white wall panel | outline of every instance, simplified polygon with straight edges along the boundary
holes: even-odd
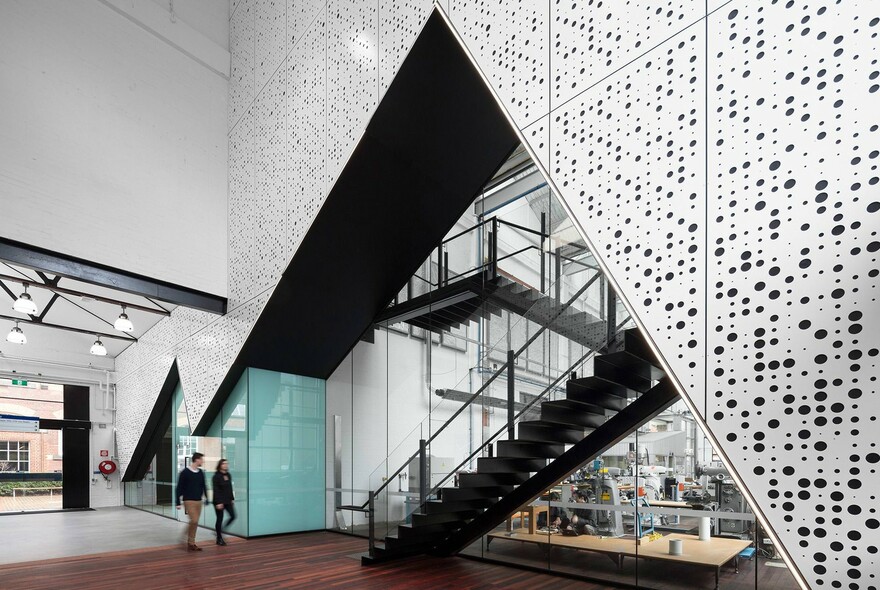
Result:
[[[259,95],[256,102],[255,173],[255,248],[256,252],[254,284],[257,291],[276,284],[285,266],[286,231],[287,147],[287,69],[283,63]]]
[[[551,138],[550,134],[551,126],[551,115],[547,115],[529,124],[528,126],[522,129],[523,136],[545,170],[549,170],[551,165]]]
[[[230,36],[231,68],[229,84],[228,128],[232,129],[250,107],[254,99],[255,93],[255,52],[256,0],[240,0],[232,15],[230,23]]]
[[[708,420],[795,559],[813,587],[871,588],[880,569],[876,491],[880,486],[876,429],[880,406],[877,387],[880,317],[878,313],[880,201],[878,197],[878,105],[880,12],[873,2],[828,3],[811,1],[794,4],[735,1],[710,18],[709,169],[710,188],[708,241],[713,251],[709,258],[708,339]]]
[[[553,160],[550,173],[570,208],[606,263],[684,387],[702,401],[705,279],[704,229],[705,211],[705,89],[704,70],[705,38],[703,26],[695,26],[679,34],[597,86],[581,94],[553,114],[551,132]]]
[[[453,23],[516,123],[522,127],[550,111],[549,91],[550,64],[548,58],[548,44],[550,20],[550,8],[548,3],[507,0],[450,0],[449,12]]]
[[[384,94],[415,41],[425,22],[432,12],[433,0],[396,0],[392,2],[379,2],[379,88],[380,96]]]
[[[553,87],[551,104],[554,109],[651,50],[664,41],[702,18],[705,13],[705,0],[677,0],[670,2],[658,2],[654,0],[633,0],[625,2],[573,2],[569,0],[553,0],[551,20],[552,54],[551,58]]]
[[[222,381],[273,291],[269,289],[224,316],[187,340],[176,351],[190,425],[198,424]]]
[[[326,13],[323,11],[315,17],[312,27],[305,33],[288,58],[287,124],[288,184],[286,203],[287,235],[284,259],[285,264],[289,262],[324,199],[326,192],[325,180],[327,119],[326,106]]]
[[[248,299],[254,291],[256,268],[256,257],[254,252],[256,239],[255,172],[255,132],[257,124],[254,108],[248,110],[232,131],[229,140],[230,159],[228,251],[229,249],[229,279],[228,308],[233,309]]]
[[[327,103],[327,180],[331,187],[361,135],[378,102],[378,5],[354,0],[330,0],[327,11],[327,95],[334,98]]]
[[[255,30],[255,93],[259,94],[281,64],[286,55],[287,15],[286,16],[287,5],[286,0],[256,0]]]
[[[324,13],[324,8],[326,5],[326,0],[287,0],[287,13],[286,17],[287,25],[287,47],[286,52],[289,54],[307,31],[312,27],[317,16]]]

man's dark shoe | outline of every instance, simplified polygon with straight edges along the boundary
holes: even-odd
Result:
[[[188,550],[191,551],[202,551],[202,548],[194,544],[190,544],[188,547]]]

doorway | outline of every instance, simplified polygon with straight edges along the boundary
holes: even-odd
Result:
[[[36,382],[24,379],[0,378],[0,414],[3,418],[0,428],[0,513],[11,513],[89,508],[89,387],[83,386]]]

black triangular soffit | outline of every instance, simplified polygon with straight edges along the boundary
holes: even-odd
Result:
[[[520,142],[493,95],[442,16],[434,10],[373,115],[365,131],[296,252],[195,432],[201,432],[217,413],[245,367],[253,367],[327,379],[367,329],[468,208],[490,178]]]

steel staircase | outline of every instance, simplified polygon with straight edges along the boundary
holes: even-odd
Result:
[[[606,323],[586,312],[580,311],[553,297],[501,275],[493,276],[489,271],[459,279],[435,290],[402,303],[390,306],[377,317],[375,324],[392,323],[402,321],[433,332],[442,333],[462,326],[481,317],[488,319],[490,315],[500,316],[503,310],[525,317],[572,341],[594,349],[601,345],[606,337]],[[370,341],[372,330],[363,339]]]
[[[385,537],[384,547],[375,547],[372,556],[362,558],[367,564],[424,553],[447,555],[454,554],[496,527],[519,507],[532,501],[546,490],[619,441],[638,427],[667,408],[679,397],[637,329],[624,331],[619,350],[595,356],[593,376],[569,380],[566,385],[566,399],[541,403],[541,420],[519,421],[517,439],[497,442],[495,457],[479,457],[477,473],[460,475],[458,487],[441,489],[441,499],[426,502],[412,516],[411,523],[399,526],[397,535]]]

